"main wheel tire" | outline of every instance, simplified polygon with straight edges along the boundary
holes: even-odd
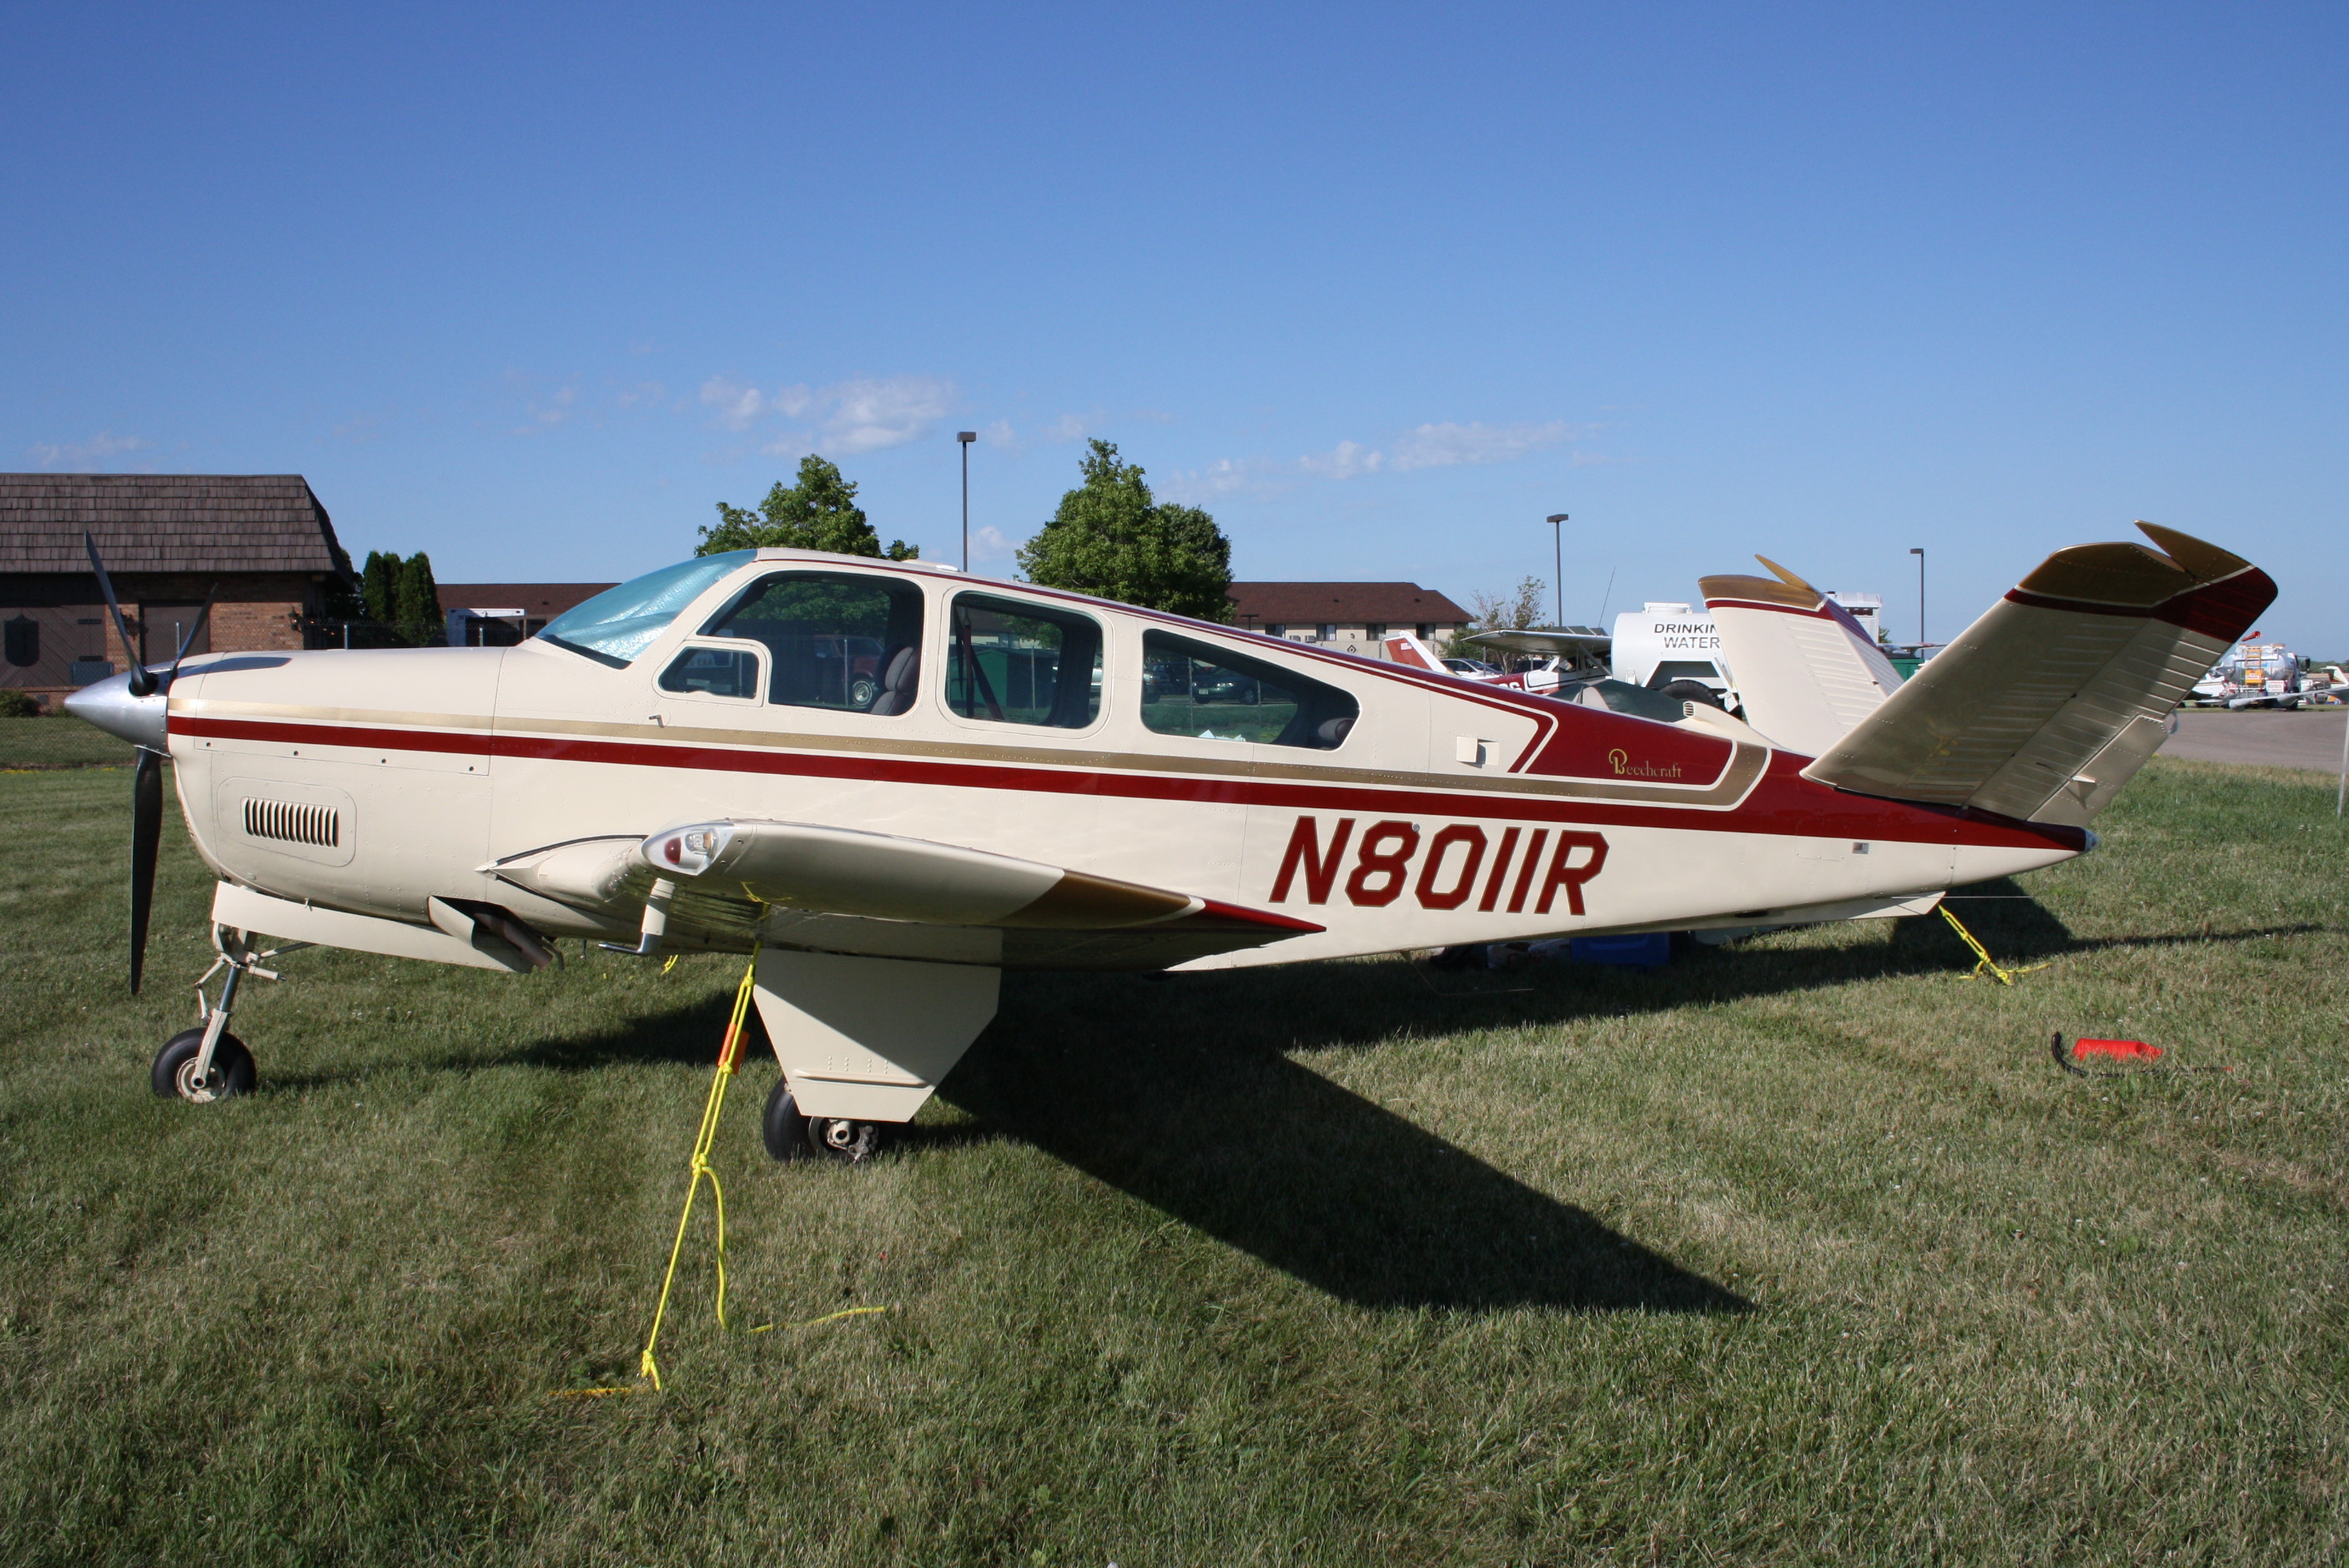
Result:
[[[1659,689],[1659,695],[1671,699],[1698,702],[1722,710],[1723,705],[1718,693],[1703,682],[1689,678],[1680,678],[1668,682]]]
[[[800,1113],[787,1078],[780,1078],[768,1098],[762,1119],[762,1136],[766,1150],[773,1160],[786,1162],[808,1158],[811,1151],[809,1119]]]
[[[150,1068],[150,1086],[158,1097],[203,1104],[250,1094],[255,1086],[256,1073],[253,1055],[237,1037],[224,1032],[217,1041],[207,1077],[200,1083],[194,1075],[205,1031],[200,1026],[171,1037],[159,1051]]]
[[[807,1120],[807,1143],[816,1155],[844,1163],[858,1163],[872,1159],[884,1149],[887,1137],[884,1124],[837,1118],[812,1118]]]

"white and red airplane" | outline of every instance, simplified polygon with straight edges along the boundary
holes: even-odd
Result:
[[[142,748],[134,791],[132,984],[137,986],[161,812],[160,757],[168,752],[193,844],[218,877],[211,920],[228,972],[220,999],[155,1058],[156,1091],[203,1101],[249,1090],[254,1059],[225,1025],[257,936],[520,972],[553,962],[557,937],[585,937],[647,958],[679,950],[756,953],[757,1001],[784,1075],[767,1107],[770,1151],[861,1158],[916,1112],[993,1015],[1003,969],[1197,969],[1587,934],[1791,923],[1923,913],[1950,887],[2053,864],[2093,846],[2088,822],[2157,746],[2169,710],[2274,596],[2264,573],[2199,540],[2140,524],[2157,545],[2087,544],[2053,555],[1907,685],[1848,691],[1835,612],[1794,579],[1706,581],[1754,726],[1698,702],[1654,718],[1256,636],[1228,627],[926,564],[771,550],[700,557],[611,589],[516,647],[221,655],[113,677],[67,699],[70,710]]]

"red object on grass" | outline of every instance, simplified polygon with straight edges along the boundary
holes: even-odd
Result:
[[[2126,1060],[2158,1060],[2164,1053],[2161,1047],[2139,1041],[2080,1037],[2074,1041],[2073,1053],[2075,1057],[2099,1056]]]

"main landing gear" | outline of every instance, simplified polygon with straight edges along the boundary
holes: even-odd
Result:
[[[879,1153],[887,1142],[885,1124],[841,1118],[809,1118],[800,1113],[787,1078],[779,1079],[767,1101],[762,1119],[762,1134],[766,1149],[772,1158],[781,1162],[813,1157],[850,1163],[863,1162]]]
[[[150,1084],[156,1096],[204,1104],[251,1094],[257,1080],[254,1057],[244,1044],[226,1028],[243,977],[248,973],[273,981],[279,977],[260,962],[309,944],[301,943],[256,954],[247,944],[245,932],[215,924],[212,938],[219,956],[196,985],[200,1026],[173,1036],[160,1050],[150,1068]],[[228,970],[216,1001],[208,1001],[202,987],[224,967]]]

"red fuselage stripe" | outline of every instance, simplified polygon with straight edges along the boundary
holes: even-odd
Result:
[[[1798,777],[1808,758],[1774,752],[1769,770],[1743,804],[1730,811],[1510,794],[1450,793],[1233,777],[1210,778],[1038,768],[923,758],[706,747],[523,735],[351,727],[173,715],[169,723],[172,734],[355,749],[493,757],[1117,798],[1536,822],[1568,822],[1874,841],[2079,849],[2085,841],[2076,830],[2028,824],[1966,810],[1887,800],[1839,791]]]

